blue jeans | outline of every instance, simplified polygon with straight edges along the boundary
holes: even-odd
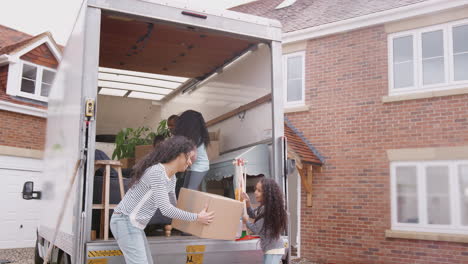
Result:
[[[198,190],[201,183],[208,172],[208,171],[199,172],[197,171],[188,171],[185,173],[185,177],[183,187],[188,189],[197,190]]]
[[[281,260],[283,255],[279,254],[264,254],[263,260],[263,264],[276,264],[280,263]]]
[[[126,263],[127,264],[153,264],[151,253],[144,231],[132,225],[128,216],[121,214],[113,214],[110,223],[110,229],[120,248],[123,253]]]

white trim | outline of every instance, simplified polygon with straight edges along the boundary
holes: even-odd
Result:
[[[9,55],[19,58],[24,55],[45,43],[51,51],[52,53],[55,57],[58,62],[60,62],[61,58],[62,58],[61,53],[53,42],[48,34],[47,34],[33,43],[28,45],[27,47],[21,50],[16,53]]]
[[[290,53],[283,55],[283,78],[284,104],[285,108],[289,108],[305,106],[305,85],[306,79],[305,70],[306,66],[305,62],[305,51],[300,51],[296,52]],[[301,100],[289,102],[287,100],[287,89],[288,81],[287,77],[288,71],[288,65],[287,60],[292,57],[301,57],[302,65],[302,75]]]
[[[302,195],[301,190],[302,192],[302,185],[301,187],[302,181],[301,183],[301,178],[296,168],[297,185],[297,217],[298,221],[297,226],[297,254],[296,254],[298,258],[301,256],[301,215]]]
[[[429,91],[441,91],[454,89],[465,88],[468,84],[468,80],[454,81],[454,75],[453,44],[452,28],[454,27],[468,24],[468,19],[465,19],[457,21],[436,25],[390,34],[387,36],[388,60],[388,75],[389,81],[388,94],[391,96],[417,93]],[[422,33],[437,31],[442,29],[443,37],[444,75],[444,82],[435,84],[424,85],[423,81],[422,46]],[[413,40],[413,86],[402,88],[394,88],[393,41],[397,38],[403,37],[406,36],[412,36]]]
[[[424,15],[447,9],[468,5],[468,0],[453,0],[449,1],[445,0],[430,0],[424,2],[410,5],[362,16],[321,25],[300,30],[289,32],[283,34],[283,44],[316,38],[343,32],[354,30],[371,26],[405,19],[417,16]]]
[[[2,54],[4,55],[0,55],[0,66],[4,66],[2,65],[7,64],[11,62],[10,56],[6,54]]]
[[[40,117],[45,118],[47,117],[47,111],[44,109],[37,108],[18,104],[8,102],[4,101],[0,101],[0,110],[1,110],[18,113],[28,115]]]
[[[458,166],[463,165],[468,165],[468,160],[454,160],[450,161],[403,161],[391,162],[390,166],[391,186],[390,190],[391,196],[391,222],[392,230],[409,231],[442,233],[455,234],[468,234],[468,226],[462,226],[461,223],[460,207],[459,202],[460,197],[459,195]],[[449,188],[448,192],[449,196],[450,212],[450,216],[451,224],[445,225],[428,224],[427,207],[426,175],[425,171],[428,166],[446,166],[448,169],[448,174]],[[399,223],[397,220],[397,196],[396,167],[399,166],[411,166],[416,167],[417,188],[418,215],[419,223]]]

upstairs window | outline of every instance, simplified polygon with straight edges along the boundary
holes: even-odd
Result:
[[[285,87],[284,91],[285,103],[285,107],[303,106],[305,103],[304,97],[305,93],[305,52],[298,52],[289,54],[283,56],[283,70],[284,78],[283,78]]]
[[[454,22],[410,31],[401,32],[389,35],[389,65],[390,95],[394,95],[418,92],[460,88],[465,88],[468,83],[468,20]]]
[[[26,62],[22,62],[20,89],[19,96],[41,101],[47,101],[50,90],[56,71],[52,69],[42,66]]]

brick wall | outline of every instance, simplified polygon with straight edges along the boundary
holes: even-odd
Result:
[[[42,150],[44,146],[46,126],[46,119],[42,118],[5,111],[0,111],[0,146],[8,146],[22,148]],[[22,56],[21,59],[40,65],[52,68],[57,68],[58,62],[45,44],[43,44]],[[22,100],[18,98],[10,96],[6,94],[6,89],[8,73],[8,66],[0,67],[0,100],[22,105],[30,106],[40,108],[47,108],[44,106],[30,101]]]
[[[387,149],[468,145],[468,95],[451,96],[389,103],[382,103],[382,97],[388,93],[387,36],[382,25],[309,41],[307,46],[306,69],[306,102],[311,111],[287,114],[290,120],[312,143],[326,159],[324,171],[315,174],[313,182],[313,207],[307,207],[303,202],[301,212],[301,255],[320,262],[348,263],[468,263],[468,244],[444,242],[397,239],[386,239],[384,233],[390,226],[390,186],[389,163],[386,154]],[[307,200],[303,189],[302,202]]]
[[[43,150],[45,141],[46,123],[46,119],[7,111],[0,111],[0,146],[6,146],[39,150]]]

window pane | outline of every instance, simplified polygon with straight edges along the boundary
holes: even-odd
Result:
[[[450,216],[450,209],[449,186],[449,171],[447,166],[430,166],[426,168],[427,206],[428,220],[428,224],[438,224],[447,225],[451,223]]]
[[[400,166],[396,168],[397,194],[397,219],[399,223],[419,223],[418,210],[418,203],[417,196],[418,198],[417,183],[417,172],[416,167],[412,166]]]
[[[290,102],[294,101],[298,101],[302,100],[302,81],[301,79],[295,80],[288,80],[287,83],[287,101]]]
[[[394,88],[399,88],[412,87],[413,85],[413,61],[394,65]]]
[[[461,217],[461,221],[462,225],[468,226],[468,165],[462,165],[458,166],[459,185],[460,191],[460,197]]]
[[[27,79],[22,79],[21,86],[21,91],[24,92],[34,94],[35,92],[35,81],[31,81]]]
[[[422,33],[422,55],[423,59],[444,56],[443,34],[443,30],[439,30],[437,31]]]
[[[302,78],[302,57],[300,56],[296,56],[298,57],[292,57],[288,58],[287,63],[287,76],[288,80],[291,79],[298,79]]]
[[[44,69],[43,71],[43,75],[42,80],[43,83],[52,84],[53,80],[55,76],[55,73]]]
[[[41,96],[48,97],[50,91],[51,85],[46,83],[42,83],[41,92]]]
[[[466,53],[462,54],[454,55],[454,77],[455,81],[468,80],[468,53]]]
[[[25,78],[32,80],[36,80],[36,76],[37,68],[33,66],[27,64],[23,64],[23,68],[22,77]]]
[[[412,61],[413,59],[413,37],[411,36],[404,36],[406,37],[395,38],[393,41],[393,57],[394,63],[399,63],[403,62]]]
[[[464,25],[462,26],[458,26],[453,28],[453,49],[454,53],[468,52],[468,25]]]
[[[426,85],[441,83],[445,83],[444,62],[443,56],[439,58],[435,58],[426,60],[423,60],[423,84]]]

